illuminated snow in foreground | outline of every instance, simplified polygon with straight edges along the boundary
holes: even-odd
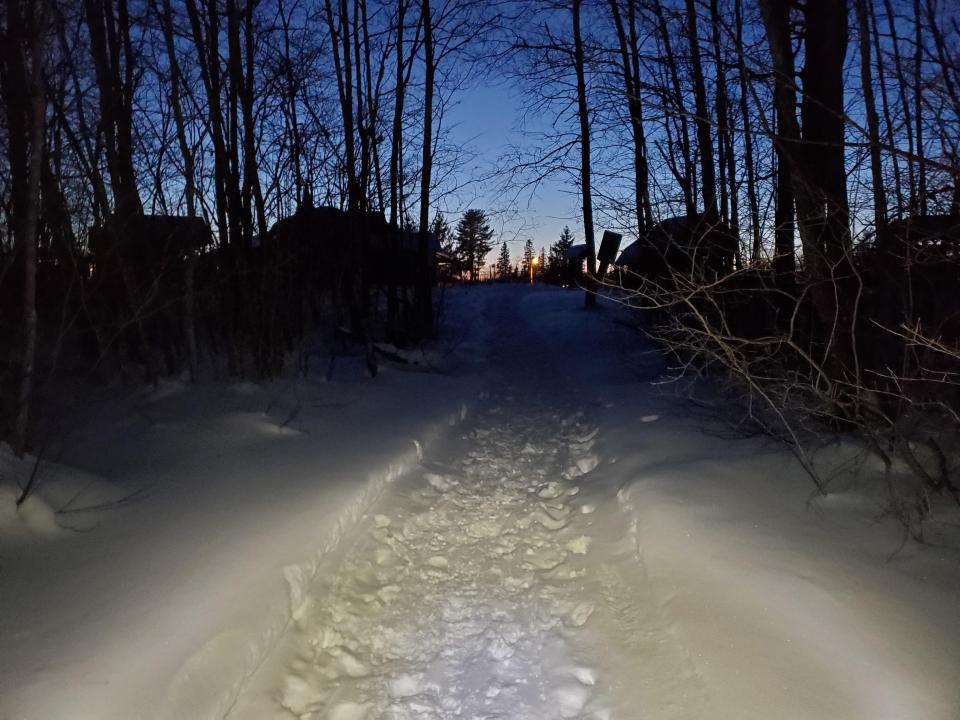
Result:
[[[297,612],[297,621],[274,658],[242,697],[231,718],[267,718],[275,702],[297,717],[366,718],[630,718],[637,685],[645,685],[644,704],[674,717],[702,708],[702,691],[689,657],[672,642],[660,612],[643,591],[643,580],[627,516],[606,504],[598,514],[582,492],[599,460],[594,450],[598,431],[576,413],[564,418],[523,400],[489,397],[478,421],[439,458],[425,457],[422,469],[392,488],[373,510],[342,559],[317,584]],[[608,657],[636,654],[632,668],[609,664]],[[637,672],[656,665],[657,685],[635,677]]]
[[[0,448],[0,717],[18,720],[559,720],[956,720],[960,706],[960,557],[956,515],[936,515],[928,530],[935,546],[902,545],[900,527],[882,516],[881,466],[840,443],[827,447],[817,459],[857,472],[837,476],[830,497],[810,501],[811,485],[786,451],[762,438],[739,437],[656,384],[663,362],[632,328],[630,315],[606,303],[588,313],[578,292],[506,285],[448,292],[444,340],[421,367],[388,366],[372,381],[345,359],[331,382],[289,379],[269,385],[173,383],[96,403],[48,456],[37,497],[18,512],[10,479],[25,481],[32,467]]]

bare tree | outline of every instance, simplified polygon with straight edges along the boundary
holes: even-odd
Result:
[[[593,214],[591,176],[590,122],[585,73],[584,46],[581,28],[581,0],[572,0],[571,10],[574,46],[573,57],[576,75],[577,109],[580,131],[581,163],[580,167],[582,208],[584,225],[584,233],[587,251],[587,271],[591,282],[596,277],[597,261],[593,222]],[[593,287],[588,287],[585,299],[587,307],[595,305],[596,299]]]
[[[7,3],[5,31],[1,37],[4,48],[0,64],[0,85],[7,122],[13,206],[11,210],[15,249],[22,265],[22,309],[20,368],[13,433],[13,447],[16,455],[21,458],[27,450],[30,421],[31,394],[33,390],[37,340],[37,262],[38,228],[41,206],[41,176],[44,159],[44,141],[46,117],[46,100],[44,88],[43,43],[46,19],[45,3],[41,0],[21,0]]]

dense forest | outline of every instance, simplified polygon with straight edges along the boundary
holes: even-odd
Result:
[[[0,320],[3,435],[23,454],[32,434],[31,403],[53,372],[86,373],[89,378],[198,372],[275,376],[291,357],[306,371],[315,329],[361,348],[376,372],[375,339],[416,343],[434,334],[436,279],[463,274],[452,230],[439,210],[459,213],[456,191],[475,183],[497,188],[506,205],[534,196],[543,182],[567,182],[582,212],[588,302],[602,291],[645,311],[649,331],[672,352],[680,370],[721,370],[755,422],[788,441],[821,485],[805,447],[814,428],[857,429],[887,461],[910,464],[926,492],[958,493],[949,447],[960,409],[960,20],[954,0],[254,0],[6,0],[0,24]],[[526,144],[506,148],[478,175],[468,149],[452,140],[446,115],[483,83],[504,83],[520,98]],[[616,228],[633,247],[609,275],[598,278],[596,228]],[[478,277],[492,246],[508,269],[509,250],[483,225],[482,253],[468,258],[466,277]],[[903,512],[923,515],[923,500]]]

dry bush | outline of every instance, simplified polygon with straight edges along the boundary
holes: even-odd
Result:
[[[616,280],[604,283],[612,298],[645,314],[645,332],[675,360],[673,380],[708,375],[728,403],[742,408],[746,423],[787,444],[811,479],[818,494],[827,495],[830,481],[814,462],[814,454],[826,438],[847,437],[860,443],[884,461],[891,509],[917,539],[923,539],[923,523],[940,497],[960,504],[960,351],[957,339],[927,330],[921,318],[893,326],[876,318],[892,316],[876,309],[890,298],[876,292],[875,280],[861,270],[865,264],[850,253],[844,265],[854,270],[845,277],[832,273],[835,298],[846,292],[851,299],[851,313],[836,312],[831,327],[818,326],[811,298],[812,284],[800,275],[794,284],[778,283],[769,267],[748,268],[721,274],[702,269],[672,270],[652,278],[621,269]],[[839,347],[846,337],[851,348],[847,357],[841,357]]]

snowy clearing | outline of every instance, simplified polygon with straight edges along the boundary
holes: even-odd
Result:
[[[960,553],[953,547],[904,546],[896,522],[882,519],[874,496],[854,488],[808,504],[811,487],[788,453],[760,439],[735,439],[653,384],[662,363],[608,305],[587,313],[577,292],[505,286],[458,290],[449,306],[450,349],[431,373],[390,368],[374,381],[357,377],[270,387],[162,385],[160,391],[97,406],[44,467],[39,496],[17,511],[9,478],[24,479],[32,467],[2,456],[0,499],[0,718],[79,718],[291,718],[350,720],[386,718],[632,719],[857,718],[955,720],[960,710]]]

